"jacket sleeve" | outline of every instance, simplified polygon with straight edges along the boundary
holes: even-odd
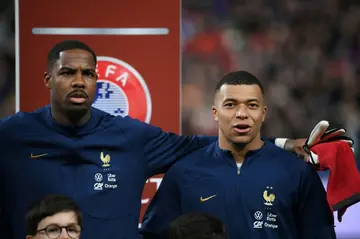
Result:
[[[146,130],[146,141],[144,147],[144,154],[146,158],[147,170],[147,178],[157,174],[165,173],[171,165],[179,159],[195,150],[202,148],[216,141],[218,137],[204,136],[180,136],[174,133],[166,132],[159,128],[151,125],[147,125]]]
[[[143,239],[165,239],[168,227],[170,223],[182,214],[180,199],[180,194],[174,171],[172,167],[163,179],[159,188],[151,201],[143,218],[142,227],[141,225],[140,233]]]
[[[336,239],[336,236],[334,226],[334,218],[326,198],[326,192],[319,176],[315,170],[308,164],[303,167],[300,183],[300,187],[298,192],[297,205],[298,205],[297,210],[298,230],[300,234],[299,238],[304,239],[315,239],[319,238]]]

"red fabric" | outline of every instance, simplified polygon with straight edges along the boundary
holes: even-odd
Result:
[[[354,154],[348,143],[341,141],[335,141],[331,142],[321,143],[311,147],[311,151],[318,155],[319,163],[319,170],[325,170],[329,169],[330,171],[327,188],[327,199],[331,208],[338,211],[338,218],[340,222],[342,216],[348,207],[360,201],[360,174],[357,168]]]

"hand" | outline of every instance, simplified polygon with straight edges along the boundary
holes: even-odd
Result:
[[[285,144],[284,147],[285,150],[293,152],[299,156],[300,158],[304,159],[304,161],[308,162],[310,161],[310,157],[308,153],[305,151],[303,146],[305,145],[307,139],[306,138],[302,138],[300,139],[287,139]]]

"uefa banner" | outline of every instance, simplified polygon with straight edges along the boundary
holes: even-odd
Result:
[[[99,76],[96,99],[93,106],[114,115],[121,116],[129,115],[143,121],[160,127],[167,131],[179,133],[180,127],[180,0],[167,1],[159,0],[135,0],[129,1],[107,0],[103,1],[87,0],[64,0],[59,4],[53,1],[41,0],[16,0],[16,25],[17,37],[16,41],[17,55],[16,67],[17,71],[16,84],[16,110],[27,111],[32,111],[49,103],[49,91],[43,84],[43,74],[46,70],[46,60],[48,51],[57,43],[66,39],[76,39],[84,42],[94,49],[98,57],[97,72]],[[161,176],[148,179],[143,194],[141,216],[161,181]]]

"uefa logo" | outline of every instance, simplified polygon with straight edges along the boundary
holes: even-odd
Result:
[[[129,64],[121,60],[111,57],[101,56],[97,58],[97,66],[96,71],[98,75],[97,90],[95,100],[92,106],[110,114],[123,117],[128,115],[133,118],[149,123],[151,118],[151,110],[152,108],[151,97],[146,83],[138,71],[137,71]]]

